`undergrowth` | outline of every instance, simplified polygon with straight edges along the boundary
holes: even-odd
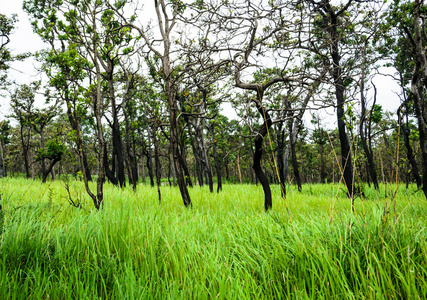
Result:
[[[157,190],[141,184],[135,193],[129,188],[123,190],[106,184],[105,207],[100,213],[94,210],[83,192],[83,183],[73,181],[69,183],[71,197],[77,197],[82,204],[80,208],[69,206],[67,192],[59,182],[43,184],[36,181],[6,178],[0,180],[2,212],[0,230],[0,299],[255,299],[370,299],[391,298],[406,299],[427,298],[426,210],[427,204],[415,187],[407,190],[401,185],[395,198],[385,198],[384,189],[378,193],[365,187],[365,198],[355,199],[355,213],[351,212],[350,204],[340,186],[328,185],[304,186],[302,194],[290,187],[286,201],[281,199],[278,187],[273,187],[273,210],[267,214],[263,210],[262,187],[248,185],[226,185],[220,194],[210,194],[208,188],[195,187],[191,191],[193,209],[184,209],[177,187],[162,187],[162,206],[157,205]]]

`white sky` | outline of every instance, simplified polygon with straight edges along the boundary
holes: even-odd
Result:
[[[17,14],[19,20],[11,37],[11,42],[7,45],[14,55],[15,54],[31,51],[32,52],[44,48],[45,46],[39,37],[33,33],[28,17],[22,9],[22,0],[0,0],[1,13],[8,15]],[[385,110],[395,112],[400,104],[400,101],[395,92],[400,93],[400,87],[388,77],[382,76],[378,76],[373,80],[378,89],[378,98],[377,103],[382,105]],[[13,63],[8,77],[20,84],[42,79],[42,75],[38,73],[35,66],[36,62],[32,59],[28,59],[24,62],[17,62]],[[8,108],[9,96],[4,97],[0,96],[0,119],[4,119],[5,115],[9,114]],[[234,112],[229,104],[225,104],[223,114],[229,117],[235,116]],[[382,71],[392,72],[392,70],[387,70],[384,67]],[[307,127],[311,126],[310,122],[306,122]],[[311,113],[307,112],[308,116]],[[368,94],[368,101],[370,98]]]
[[[15,24],[15,28],[12,35],[10,36],[11,40],[7,47],[11,50],[12,54],[18,54],[41,49],[45,47],[45,45],[37,35],[33,33],[30,22],[26,13],[22,9],[22,0],[0,0],[1,13],[5,14],[7,16],[14,14],[18,14],[18,23]],[[32,59],[28,59],[23,62],[14,62],[9,70],[9,79],[17,82],[15,83],[22,84],[41,79],[41,74],[38,73],[35,67],[36,62]],[[9,97],[7,93],[5,97],[0,97],[0,119],[5,118],[5,115],[9,114]]]

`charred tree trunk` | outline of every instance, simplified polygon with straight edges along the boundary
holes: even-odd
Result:
[[[136,190],[136,186],[138,181],[138,167],[135,153],[134,148],[134,141],[131,141],[131,130],[130,121],[128,115],[128,113],[124,109],[124,114],[126,126],[126,144],[127,160],[129,169],[129,183],[132,184],[134,192]]]
[[[230,179],[229,175],[229,171],[228,164],[229,164],[228,160],[228,156],[227,156],[224,158],[225,162],[225,169],[227,183]]]
[[[191,123],[188,116],[184,118],[186,121],[189,134],[191,146],[192,146],[193,154],[195,159],[196,169],[196,173],[197,179],[199,186],[203,186],[203,173],[201,165],[200,156],[198,148],[195,143],[195,140],[193,135]]]
[[[0,140],[0,178],[6,177],[6,170],[4,160],[4,155],[3,144]]]
[[[161,192],[160,188],[161,184],[161,169],[159,156],[159,152],[158,147],[159,147],[157,137],[157,129],[155,128],[153,128],[153,134],[154,150],[155,166],[156,182],[158,194],[158,200],[160,205],[161,203]]]
[[[348,136],[347,135],[347,127],[345,121],[345,116],[344,105],[345,101],[344,94],[345,89],[342,71],[340,49],[339,45],[341,37],[339,31],[339,17],[347,11],[346,9],[351,5],[352,0],[347,1],[347,4],[336,13],[334,8],[328,0],[316,2],[316,10],[321,13],[324,31],[329,35],[328,41],[332,62],[329,66],[332,70],[333,83],[335,88],[338,127],[342,160],[341,158],[343,172],[342,177],[347,188],[347,194],[349,198],[353,199],[354,191],[354,186],[353,169],[351,148]]]
[[[284,140],[285,138],[283,125],[284,121],[280,121],[277,125],[276,135],[277,143],[277,165],[279,173],[279,182],[281,189],[281,194],[284,199],[286,196],[286,190],[284,172],[284,163],[283,159],[284,151],[283,152],[284,146]]]
[[[221,190],[222,192],[222,184],[221,169],[218,156],[217,147],[217,142],[215,138],[213,125],[211,124],[207,124],[209,132],[210,132],[211,139],[213,151],[215,167],[216,171],[217,179],[217,192],[218,194]]]
[[[200,117],[194,125],[193,123],[195,130],[195,137],[198,149],[199,149],[200,158],[206,178],[206,182],[208,183],[211,194],[213,191],[213,184],[212,173],[211,168],[209,163],[206,149],[204,141],[203,129],[200,123]]]
[[[268,132],[272,125],[272,121],[267,111],[265,111],[261,103],[262,98],[262,94],[260,92],[256,103],[257,109],[263,118],[264,122],[261,126],[255,138],[255,148],[253,160],[253,168],[257,177],[263,188],[264,193],[265,197],[264,203],[264,207],[266,211],[270,210],[272,207],[272,199],[271,190],[269,184],[268,179],[261,167],[261,162],[263,151],[263,142],[264,138]]]
[[[422,180],[420,175],[419,174],[418,166],[413,151],[410,141],[410,130],[408,125],[409,123],[407,111],[408,111],[407,102],[410,99],[405,99],[405,101],[400,107],[399,106],[398,113],[400,119],[402,106],[406,106],[405,112],[406,120],[406,124],[402,124],[401,126],[401,130],[404,140],[404,144],[407,151],[407,158],[412,170],[411,171],[413,175],[416,182],[418,188],[422,187]]]
[[[422,162],[423,184],[422,188],[425,196],[427,199],[427,145],[426,141],[427,135],[426,121],[423,117],[424,101],[423,97],[418,91],[418,76],[414,73],[412,83],[412,92],[414,96],[414,103],[418,124],[419,134],[420,148],[422,156]]]
[[[24,160],[25,171],[26,173],[26,178],[31,178],[30,170],[29,153],[29,139],[30,133],[28,133],[27,137],[23,136],[25,135],[24,132],[25,130],[23,126],[21,124],[20,129],[20,136],[22,149],[22,153]]]
[[[116,119],[113,123],[112,133],[114,152],[116,160],[116,164],[117,170],[116,174],[120,187],[125,187],[125,170],[124,166],[123,149],[123,144],[122,142],[120,129],[118,119]]]
[[[147,159],[146,162],[147,162],[148,174],[150,179],[150,183],[151,187],[154,187],[154,178],[153,171],[152,160],[151,151],[147,149],[146,154]]]
[[[44,183],[46,182],[45,175],[46,170],[45,159],[43,156],[41,159],[41,164],[42,178],[43,178],[42,182]],[[43,150],[45,147],[44,133],[44,129],[42,126],[40,129],[39,135],[40,133],[40,145]],[[46,177],[47,179],[47,176]]]
[[[292,141],[290,144],[291,150],[291,158],[294,175],[297,183],[299,193],[300,192],[302,191],[302,182],[299,170],[298,162],[296,154],[295,144],[296,143]]]
[[[425,31],[422,35],[422,30],[424,30],[424,21],[421,29],[421,14],[420,12],[423,1],[415,0],[414,7],[414,36],[412,36],[412,32],[408,28],[404,28],[408,38],[411,41],[415,55],[415,67],[412,75],[411,90],[414,100],[415,113],[418,123],[419,137],[422,160],[423,187],[422,188],[425,196],[427,199],[427,118],[427,106],[424,97],[423,89],[427,89],[427,65],[426,50],[423,43],[423,38],[425,38]]]
[[[107,64],[108,65],[104,66],[106,73],[106,78],[108,83],[108,87],[111,106],[113,122],[112,127],[112,136],[114,152],[116,158],[117,166],[117,171],[116,175],[119,183],[122,188],[126,185],[125,175],[124,158],[124,152],[123,143],[121,135],[120,126],[118,115],[119,108],[116,103],[115,91],[114,84],[114,66],[116,62],[110,57],[107,57]]]
[[[170,138],[172,150],[174,164],[177,177],[177,181],[181,194],[185,207],[191,207],[192,205],[190,196],[188,191],[183,172],[181,167],[188,169],[181,156],[179,152],[178,132],[177,115],[177,110],[178,110],[171,82],[167,81],[166,83],[168,99],[169,109],[170,117],[169,115],[170,123]],[[191,179],[188,174],[187,176],[191,183]]]
[[[347,194],[349,198],[353,198],[354,192],[354,184],[353,169],[351,148],[347,133],[347,127],[345,123],[345,118],[344,105],[345,101],[344,96],[344,85],[342,75],[342,71],[340,63],[340,58],[338,46],[337,17],[334,13],[331,13],[331,17],[332,25],[330,31],[332,43],[331,48],[332,48],[331,53],[333,60],[333,74],[337,104],[337,118],[342,160],[343,177],[347,190]]]
[[[379,186],[377,176],[376,168],[372,151],[372,148],[368,147],[368,144],[366,136],[365,128],[366,116],[367,112],[366,111],[365,88],[365,73],[366,55],[367,39],[363,48],[362,63],[362,73],[360,83],[361,110],[361,119],[359,125],[359,132],[362,144],[363,149],[367,160],[367,167],[369,176],[371,179],[374,186],[375,190],[379,190]],[[371,113],[368,123],[369,122],[370,124],[372,115],[372,110],[374,107],[376,100],[376,89],[374,85],[375,92],[374,101],[372,106]]]
[[[182,168],[183,175],[186,177],[184,179],[187,186],[193,187],[193,184],[191,179],[191,175],[188,168],[188,165],[185,158],[184,157],[181,153],[183,153],[183,150],[179,151],[178,152],[178,157],[180,165]],[[176,175],[177,177],[178,180],[178,175]],[[178,174],[177,172],[176,174]]]
[[[420,175],[419,174],[418,166],[410,143],[410,137],[409,139],[410,133],[410,129],[405,125],[402,126],[402,131],[404,138],[404,143],[407,150],[407,157],[412,169],[411,171],[413,175],[416,182],[418,188],[422,187],[422,180]]]
[[[320,181],[323,185],[324,184],[326,183],[326,179],[327,175],[325,170],[326,170],[325,164],[326,165],[324,154],[324,146],[322,145],[320,145],[319,148],[321,162],[320,169]]]
[[[104,147],[104,154],[105,152],[104,159],[104,169],[105,175],[110,182],[114,185],[118,185],[119,183],[116,176],[115,177],[114,169],[112,170],[109,168],[107,150],[107,146],[105,142]],[[114,159],[114,155],[113,153],[113,157]],[[114,168],[114,163],[113,166]]]
[[[87,159],[86,151],[84,151],[82,143],[77,142],[77,149],[81,149],[83,165],[82,163],[82,169],[84,168],[87,178],[88,181],[92,181],[91,171],[90,170]],[[77,122],[79,122],[74,117],[73,113],[71,109],[72,104],[70,100],[66,98],[67,106],[67,116],[70,123],[72,129],[76,132],[79,130],[79,126]]]
[[[296,140],[298,133],[298,126],[294,126],[294,116],[291,109],[290,105],[286,100],[286,105],[288,110],[289,124],[289,146],[291,155],[291,159],[293,170],[294,175],[297,183],[298,191],[301,192],[302,190],[302,186],[298,163],[297,159],[295,146],[296,144]],[[295,119],[296,123],[299,121]]]
[[[60,160],[58,159],[53,159],[51,163],[50,163],[48,167],[43,173],[42,182],[45,183],[49,174],[53,171],[53,168],[55,164]]]

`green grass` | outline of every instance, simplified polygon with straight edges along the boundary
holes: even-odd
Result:
[[[396,207],[392,200],[393,186],[382,186],[380,193],[365,187],[365,199],[355,199],[355,213],[351,213],[350,203],[341,187],[334,185],[305,185],[301,194],[290,186],[286,202],[281,198],[278,186],[273,186],[273,210],[269,213],[263,212],[263,195],[261,186],[243,185],[225,185],[221,194],[210,194],[208,188],[196,187],[190,190],[194,209],[184,209],[178,188],[162,187],[162,206],[158,205],[157,190],[140,184],[136,194],[129,188],[123,190],[109,185],[105,185],[105,206],[102,212],[94,211],[81,182],[70,182],[73,197],[85,199],[83,209],[73,208],[67,203],[65,190],[59,181],[43,185],[37,181],[5,178],[0,180],[1,203],[3,207],[0,242],[0,299],[249,299],[374,299],[389,298],[408,299],[427,298],[427,264],[426,225],[427,201],[412,185],[407,191],[400,185],[396,198]]]

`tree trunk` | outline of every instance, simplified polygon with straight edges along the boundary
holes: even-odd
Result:
[[[284,163],[283,159],[284,151],[283,152],[284,146],[284,132],[283,125],[284,121],[280,121],[277,125],[276,135],[277,143],[277,156],[276,161],[279,172],[279,183],[281,188],[281,192],[282,198],[284,198],[285,200],[286,194],[286,190],[284,172]]]
[[[68,119],[72,129],[76,132],[79,130],[79,126],[76,119],[74,118],[73,113],[71,109],[72,104],[70,100],[66,97],[65,100],[67,104],[67,113]],[[88,164],[87,160],[86,151],[83,150],[83,144],[79,145],[79,142],[76,142],[78,148],[76,149],[81,149],[82,155],[82,162],[83,160],[82,166],[83,164],[82,170],[84,167],[87,178],[88,181],[92,181],[91,173]]]
[[[127,113],[125,109],[124,112],[125,121],[126,125],[126,147],[127,159],[129,171],[129,183],[133,185],[133,190],[136,191],[136,187],[138,180],[138,166],[135,154],[134,147],[134,143],[132,143],[131,138],[131,128],[129,118]]]
[[[169,113],[170,131],[170,139],[173,157],[173,160],[177,177],[177,181],[183,201],[184,205],[187,207],[191,207],[192,205],[190,196],[187,187],[182,169],[182,167],[187,164],[183,164],[182,158],[179,152],[179,140],[177,118],[177,113],[178,109],[176,101],[175,94],[170,77],[170,70],[168,70],[170,66],[169,57],[164,57],[163,67],[166,76],[166,94],[168,98]]]
[[[263,188],[264,193],[265,197],[264,203],[264,207],[266,211],[270,210],[272,207],[272,198],[271,191],[267,177],[263,171],[261,166],[261,162],[263,151],[263,142],[264,138],[268,132],[272,125],[272,121],[267,111],[265,111],[262,105],[262,90],[258,94],[258,100],[256,103],[257,108],[264,121],[256,135],[254,143],[255,143],[255,148],[253,160],[253,169],[257,177]]]
[[[112,135],[113,143],[115,158],[116,156],[116,164],[117,169],[116,173],[118,181],[120,185],[120,187],[125,187],[125,172],[123,154],[123,144],[122,142],[120,129],[118,119],[117,119],[113,121]]]
[[[114,185],[118,185],[119,183],[117,179],[116,175],[114,172],[114,163],[113,166],[113,170],[110,170],[108,162],[107,150],[107,146],[105,142],[104,147],[104,154],[105,152],[104,158],[104,162],[105,174],[109,181]],[[113,153],[113,157],[114,159],[114,155]]]
[[[4,160],[4,155],[3,144],[0,140],[0,178],[2,178],[6,176],[6,170]]]
[[[327,175],[325,170],[326,170],[325,164],[326,166],[324,155],[324,147],[323,145],[319,145],[319,149],[321,162],[320,169],[320,180],[322,184],[325,184],[326,182],[326,177]]]
[[[173,163],[171,163],[171,160],[170,156],[168,156],[169,161],[170,163],[169,163],[171,167],[172,174],[173,180],[173,184],[175,185],[177,184],[176,173],[175,168]]]
[[[352,157],[350,143],[347,134],[347,129],[345,121],[345,116],[344,105],[345,101],[344,94],[344,90],[345,90],[341,64],[340,63],[341,56],[339,47],[340,35],[338,31],[339,24],[338,19],[339,15],[345,13],[345,9],[342,9],[336,14],[329,0],[326,0],[319,3],[319,8],[325,12],[323,15],[323,29],[329,34],[330,54],[332,58],[332,66],[331,64],[333,81],[335,88],[335,92],[337,108],[337,119],[341,151],[342,171],[343,169],[342,177],[347,189],[347,194],[349,198],[353,199],[354,191],[354,185]],[[350,5],[351,1],[346,3]]]
[[[150,186],[153,187],[154,187],[154,176],[153,171],[152,160],[151,151],[147,149],[146,155],[147,159],[147,163],[148,173],[150,180]]]
[[[229,171],[228,164],[229,164],[228,160],[228,156],[226,156],[224,160],[225,160],[225,165],[226,179],[228,183],[230,179],[229,175]]]
[[[293,127],[294,121],[294,117],[289,104],[286,100],[287,104],[288,111],[289,123],[289,145],[291,156],[291,160],[293,168],[293,172],[297,183],[298,191],[301,192],[302,190],[302,185],[301,180],[295,148],[296,140],[298,132],[298,126]],[[299,122],[296,118],[295,123]]]
[[[418,166],[414,156],[412,147],[411,146],[409,137],[410,135],[410,130],[406,125],[402,125],[402,131],[404,139],[404,143],[407,150],[407,157],[412,169],[411,171],[413,175],[416,182],[418,188],[422,187],[422,180],[420,175],[419,174]]]
[[[46,168],[42,175],[43,176],[42,179],[42,183],[45,183],[49,174],[53,169],[54,165],[59,161],[58,159],[54,159],[50,164],[47,169]]]
[[[192,147],[193,153],[195,160],[196,169],[197,179],[199,186],[203,186],[203,172],[201,164],[199,151],[198,148],[195,143],[195,139],[193,135],[191,123],[188,117],[184,117],[187,123],[188,133],[189,131],[190,142]]]
[[[418,91],[418,79],[416,75],[413,75],[412,85],[411,89],[414,96],[414,105],[417,119],[418,123],[419,134],[420,148],[422,156],[422,164],[423,182],[423,186],[422,188],[426,198],[427,198],[427,142],[426,144],[427,133],[426,122],[423,117],[424,101],[423,97]]]
[[[217,142],[215,138],[213,125],[211,124],[207,124],[209,132],[210,132],[212,145],[213,149],[214,160],[217,178],[217,193],[219,193],[219,191],[222,191],[222,185],[221,168],[219,162],[218,154],[217,149]]]
[[[161,192],[160,188],[161,184],[161,168],[160,164],[158,146],[159,148],[157,137],[157,129],[155,126],[153,129],[154,154],[155,162],[156,186],[157,184],[158,198],[159,204],[161,204]]]
[[[360,87],[361,109],[361,119],[359,125],[359,132],[361,139],[362,145],[367,161],[367,165],[368,173],[374,185],[375,190],[379,190],[379,186],[377,176],[376,168],[372,151],[372,149],[368,147],[367,139],[366,138],[366,134],[364,126],[366,121],[366,102],[364,93],[365,91],[365,75],[366,53],[367,42],[369,41],[365,40],[365,44],[362,53],[362,73],[360,81]],[[376,100],[376,89],[374,86],[375,90],[374,102],[371,111],[371,115],[368,122],[371,123],[372,109],[374,108]]]
[[[242,179],[240,167],[240,153],[238,153],[237,160],[237,169],[238,173],[239,183],[242,184]]]
[[[28,145],[29,141],[26,142],[25,140],[24,133],[24,128],[21,124],[20,129],[20,134],[22,149],[22,154],[23,154],[25,170],[26,174],[26,178],[31,178],[30,171],[29,154]],[[27,141],[29,138],[30,133],[28,133]]]
[[[141,172],[142,182],[146,183],[145,182],[146,175],[145,170],[145,166],[143,158],[143,155],[141,158]]]
[[[425,35],[422,35],[422,30],[425,30],[424,25],[424,19],[423,22],[423,29],[420,25],[421,17],[420,8],[423,2],[419,0],[415,0],[414,7],[414,37],[412,37],[412,33],[409,29],[405,27],[406,33],[413,45],[416,60],[411,82],[411,92],[414,98],[414,103],[415,113],[418,123],[419,137],[422,162],[423,186],[422,188],[425,196],[427,199],[427,118],[427,110],[423,91],[419,92],[422,88],[427,89],[427,64],[426,51],[423,42],[423,36],[425,39]]]
[[[294,174],[297,184],[299,193],[300,192],[302,191],[302,183],[299,171],[299,168],[296,153],[295,146],[295,142],[292,141],[290,144],[291,148],[291,158],[293,169]]]
[[[45,148],[44,133],[44,128],[41,126],[39,134],[40,134],[40,145],[43,150]],[[44,175],[46,170],[45,161],[45,157],[41,158],[41,169],[43,178],[45,177]],[[42,181],[45,182],[45,181],[46,180]]]
[[[208,183],[211,194],[213,191],[213,184],[212,173],[207,154],[206,147],[205,148],[203,129],[200,123],[200,117],[197,121],[197,123],[193,124],[195,129],[195,137],[200,156],[200,160],[202,164],[206,178],[206,182]]]

